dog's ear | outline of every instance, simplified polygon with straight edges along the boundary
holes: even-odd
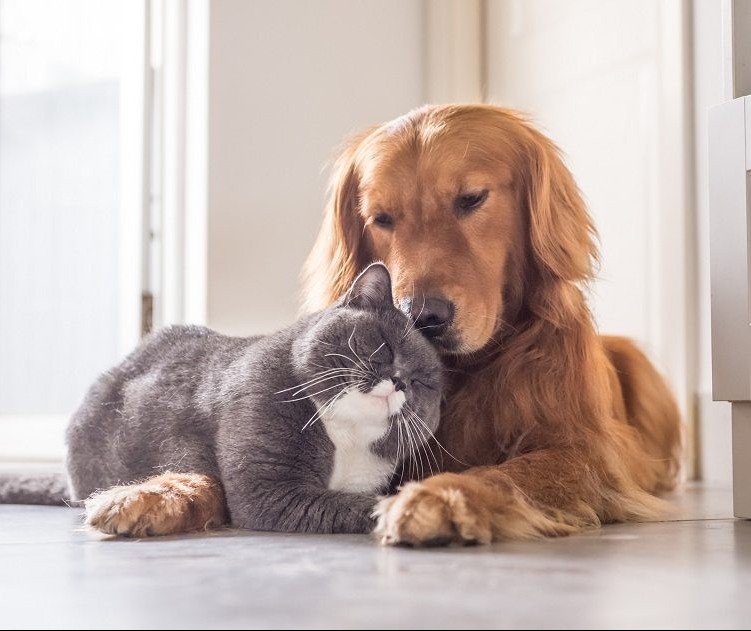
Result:
[[[528,126],[531,136],[529,140],[530,149],[527,153],[528,167],[522,177],[526,177],[526,202],[528,206],[530,243],[534,260],[541,275],[567,281],[579,281],[591,278],[594,264],[597,260],[596,233],[580,192],[569,170],[564,163],[557,147],[547,137]]]
[[[350,139],[341,152],[334,165],[330,181],[327,204],[324,211],[323,223],[315,243],[306,261],[303,272],[304,284],[303,307],[305,311],[314,311],[325,307],[346,293],[360,271],[369,261],[363,242],[364,223],[358,212],[359,180],[356,168],[356,156],[360,144],[376,128],[371,128]]]

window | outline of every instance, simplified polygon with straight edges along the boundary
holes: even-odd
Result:
[[[112,365],[123,351],[123,330],[132,328],[131,299],[124,300],[123,285],[138,267],[140,244],[127,236],[131,228],[124,230],[137,208],[123,216],[123,152],[131,141],[123,132],[125,123],[132,124],[131,96],[124,92],[132,82],[134,56],[127,46],[142,45],[143,39],[123,37],[123,29],[137,27],[142,3],[116,0],[0,0],[0,458],[59,457],[62,453],[62,436],[66,421],[97,374]],[[132,269],[123,269],[122,261],[132,261]]]

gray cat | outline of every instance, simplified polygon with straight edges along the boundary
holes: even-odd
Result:
[[[374,524],[371,514],[379,493],[384,493],[409,452],[422,447],[438,427],[443,372],[437,353],[393,303],[390,276],[384,265],[372,264],[356,280],[347,295],[330,308],[304,318],[285,330],[265,337],[231,338],[198,326],[172,326],[149,337],[125,361],[99,378],[70,422],[67,434],[70,496],[75,500],[119,484],[146,479],[164,470],[209,476],[222,484],[226,505],[223,512],[234,526],[251,529],[324,533],[369,532]],[[6,480],[4,493],[0,483],[0,502],[24,495]]]

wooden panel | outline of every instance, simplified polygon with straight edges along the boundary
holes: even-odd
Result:
[[[715,400],[746,401],[751,400],[751,341],[750,314],[748,226],[748,177],[745,166],[746,155],[745,138],[745,110],[751,98],[729,101],[710,110],[709,131],[709,173],[711,260],[713,394]]]
[[[735,402],[732,406],[733,470],[733,508],[735,517],[749,519],[751,516],[751,402]]]

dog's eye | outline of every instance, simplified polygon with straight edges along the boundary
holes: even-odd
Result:
[[[381,227],[388,228],[393,227],[394,222],[392,216],[386,213],[378,213],[373,219],[373,223]]]
[[[483,190],[481,191],[464,194],[457,197],[455,204],[456,212],[461,216],[467,215],[481,206],[483,202],[487,199],[488,194],[488,190]]]

